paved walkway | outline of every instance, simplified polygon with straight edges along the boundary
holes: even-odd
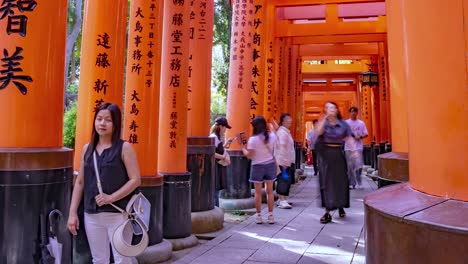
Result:
[[[309,175],[306,179],[294,185],[289,201],[293,203],[293,209],[273,209],[276,223],[272,225],[266,223],[267,210],[264,204],[263,213],[264,223],[260,225],[255,223],[255,216],[251,216],[244,221],[229,228],[212,240],[205,242],[194,248],[181,252],[175,252],[172,260],[165,263],[196,264],[215,264],[219,263],[226,264],[231,264],[243,263],[247,264],[260,263],[296,263],[300,264],[331,263],[365,263],[364,240],[363,230],[364,222],[364,215],[363,196],[377,188],[373,181],[363,175],[363,186],[359,189],[351,190],[351,207],[345,210],[347,214],[345,218],[339,218],[337,211],[333,212],[333,221],[325,225],[318,223],[325,210],[319,207],[318,177]]]

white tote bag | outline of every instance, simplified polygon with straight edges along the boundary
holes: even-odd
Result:
[[[114,231],[112,239],[114,247],[122,256],[133,257],[139,255],[147,248],[149,241],[148,233],[151,208],[151,204],[141,192],[137,194],[133,195],[127,205],[125,210],[111,203],[112,206],[127,217],[127,220],[124,222]],[[96,151],[93,155],[95,172],[99,193],[103,194],[99,173],[97,166]],[[142,236],[140,240],[137,244],[132,244],[133,235],[140,235]]]

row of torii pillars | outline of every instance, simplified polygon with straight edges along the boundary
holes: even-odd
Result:
[[[195,138],[193,146],[196,150],[211,144],[206,138],[208,131],[213,9],[213,1],[163,1],[149,0],[132,1],[130,9],[128,43],[126,39],[127,0],[87,1],[85,5],[75,156],[75,168],[82,147],[91,134],[93,110],[100,103],[110,101],[122,106],[124,111],[123,137],[134,145],[140,162],[144,192],[151,195],[155,214],[150,237],[152,246],[162,245],[163,238],[190,238],[190,199],[179,195],[190,190],[190,174],[187,169],[187,137]],[[3,112],[0,124],[0,195],[5,202],[2,220],[2,255],[8,260],[32,261],[27,252],[36,252],[38,246],[29,238],[39,233],[39,215],[56,208],[68,213],[72,180],[73,152],[62,145],[65,38],[67,2],[63,1],[37,1],[22,7],[27,21],[7,13],[7,18],[0,20],[0,36],[3,52],[1,79],[0,108]],[[403,190],[415,201],[424,193],[435,195],[431,205],[442,204],[448,211],[466,207],[468,183],[463,173],[467,170],[463,154],[466,148],[466,108],[467,62],[465,56],[468,38],[461,22],[468,18],[462,0],[447,2],[439,0],[431,2],[390,0],[387,4],[392,144],[395,152],[410,152],[410,181]],[[227,136],[243,131],[250,131],[249,122],[252,115],[275,116],[282,110],[296,113],[295,140],[301,141],[304,133],[301,119],[302,105],[300,83],[300,60],[294,61],[295,48],[291,47],[291,78],[275,64],[278,40],[266,21],[257,27],[258,0],[235,0],[233,6],[231,57],[227,117],[234,128]],[[368,240],[368,261],[377,263],[383,253]],[[263,59],[254,60],[258,34],[266,45]],[[457,243],[443,251],[460,257],[468,243]],[[274,18],[274,6],[263,4],[265,19]],[[274,95],[276,87],[290,87],[283,92],[291,97]],[[71,252],[71,242],[64,241],[64,252]],[[62,238],[70,235],[63,227],[58,233]],[[63,263],[69,262],[70,255],[64,254]],[[457,236],[459,242],[466,241],[466,236]],[[182,187],[178,191],[165,182]],[[260,106],[251,111],[254,100]],[[251,93],[256,82],[258,93]],[[368,207],[385,206],[377,202]],[[235,161],[237,146],[232,146]],[[416,15],[424,11],[424,20]],[[252,71],[256,67],[263,78]],[[246,162],[238,155],[239,164]],[[441,92],[441,87],[448,87],[446,92]],[[407,250],[394,245],[394,249]]]

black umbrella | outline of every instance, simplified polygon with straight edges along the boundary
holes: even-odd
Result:
[[[40,246],[41,250],[41,264],[54,264],[56,259],[52,256],[47,247],[49,240],[48,242],[47,229],[46,217],[44,214],[40,214],[40,224],[41,242]]]

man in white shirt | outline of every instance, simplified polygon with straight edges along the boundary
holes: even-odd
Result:
[[[350,119],[347,119],[346,122],[350,127],[352,131],[352,137],[348,137],[345,142],[345,150],[348,168],[348,174],[349,184],[355,188],[356,184],[361,185],[361,177],[360,172],[362,168],[363,164],[363,141],[362,139],[368,136],[368,132],[365,123],[357,118],[358,112],[358,108],[353,106],[349,110],[350,115]]]
[[[292,208],[291,204],[287,200],[288,195],[289,197],[289,192],[292,181],[291,168],[295,160],[295,152],[294,141],[289,129],[292,125],[292,119],[289,113],[283,113],[280,118],[279,128],[277,129],[276,134],[277,138],[276,143],[274,154],[277,164],[280,169],[277,176],[277,187],[276,191],[279,197],[277,204],[279,208],[284,209],[288,209]]]

